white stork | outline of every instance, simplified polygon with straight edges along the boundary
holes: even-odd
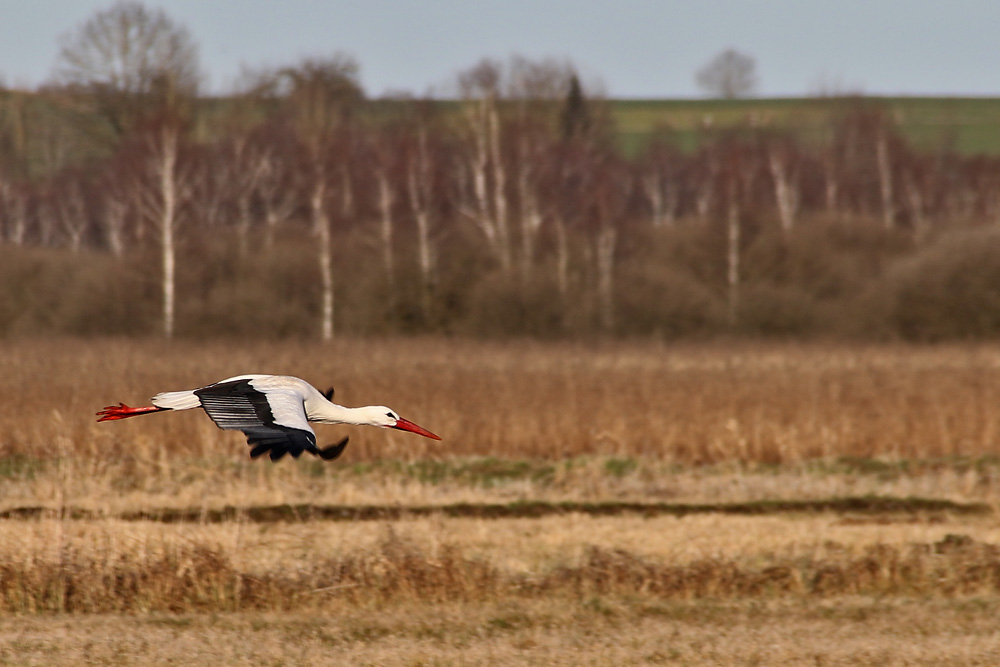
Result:
[[[332,403],[333,388],[323,393],[302,379],[290,376],[254,374],[233,377],[195,390],[164,392],[151,397],[152,406],[130,407],[120,402],[117,406],[108,406],[98,413],[100,421],[115,420],[167,410],[182,410],[202,407],[219,428],[242,430],[247,437],[251,457],[256,458],[268,451],[273,462],[288,453],[297,458],[304,450],[328,461],[337,458],[347,445],[348,437],[324,449],[317,448],[315,433],[308,423],[371,425],[408,431],[436,440],[440,437],[400,416],[385,406],[346,407]]]

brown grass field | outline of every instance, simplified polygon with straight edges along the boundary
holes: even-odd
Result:
[[[996,511],[1000,496],[996,398],[1000,377],[1000,347],[991,345],[924,347],[722,343],[672,346],[649,343],[545,344],[428,339],[245,344],[103,340],[5,341],[0,353],[0,664],[659,664],[1000,665],[1000,526]],[[360,427],[316,427],[322,443],[350,434],[352,443],[337,462],[249,460],[241,434],[220,431],[199,411],[97,424],[93,413],[110,402],[141,405],[160,390],[191,388],[243,372],[289,373],[337,390],[337,401],[350,405],[382,402],[444,437],[440,443],[401,433]]]

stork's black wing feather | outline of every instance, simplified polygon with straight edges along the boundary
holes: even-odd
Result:
[[[319,456],[325,460],[333,460],[339,457],[343,452],[350,438],[346,436],[339,441],[339,442],[319,450]]]
[[[289,452],[294,458],[298,458],[304,450],[317,455],[322,455],[315,445],[315,437],[312,433],[292,428],[275,425],[268,427],[242,428],[247,437],[248,444],[254,448],[250,451],[251,458],[257,458],[269,450],[271,460],[276,461]]]
[[[316,447],[315,435],[311,431],[275,424],[271,408],[266,395],[253,387],[248,379],[240,379],[208,386],[193,392],[198,396],[205,411],[219,428],[241,430],[246,434],[248,443],[252,448],[249,456],[256,458],[268,451],[273,462],[289,453],[296,459],[304,450],[321,457],[321,451]]]

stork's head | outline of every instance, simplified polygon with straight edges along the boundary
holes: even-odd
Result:
[[[399,416],[396,412],[389,408],[384,406],[370,406],[365,409],[370,424],[387,428],[392,428],[412,432],[436,440],[440,440],[440,437],[414,423]]]

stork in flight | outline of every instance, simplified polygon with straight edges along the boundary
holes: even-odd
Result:
[[[317,447],[315,433],[308,423],[371,425],[408,431],[436,440],[440,437],[400,416],[386,406],[345,407],[332,403],[333,388],[323,393],[302,379],[290,376],[256,374],[232,377],[194,390],[165,392],[152,396],[152,406],[130,407],[122,403],[106,407],[97,413],[99,422],[121,419],[168,410],[182,410],[202,407],[219,428],[241,430],[247,437],[251,458],[256,458],[268,451],[273,462],[289,453],[297,459],[304,450],[329,461],[337,458],[348,444],[347,436],[335,444],[322,449]]]

